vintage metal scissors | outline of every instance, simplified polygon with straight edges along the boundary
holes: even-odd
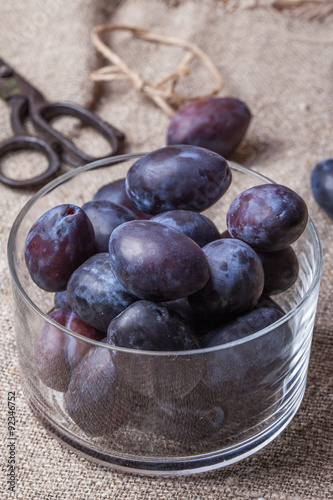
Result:
[[[111,152],[103,157],[115,155],[124,139],[124,134],[88,110],[80,106],[66,102],[48,103],[40,92],[25,80],[0,58],[0,97],[9,103],[11,107],[11,125],[15,136],[0,144],[0,181],[12,187],[24,187],[36,185],[48,180],[57,172],[62,161],[67,164],[74,166],[79,166],[97,159],[86,154],[76,147],[74,143],[52,127],[51,122],[54,118],[61,116],[70,116],[79,119],[82,124],[92,127],[106,139],[111,144]],[[36,149],[48,158],[48,167],[43,173],[32,178],[21,180],[8,177],[1,170],[1,159],[10,152],[24,149]],[[29,117],[36,131],[40,137],[29,135],[25,127],[25,122]]]

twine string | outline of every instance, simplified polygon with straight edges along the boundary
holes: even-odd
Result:
[[[288,9],[294,9],[296,13],[310,20],[313,19],[319,18],[323,19],[327,16],[333,13],[333,7],[332,0],[274,0],[272,6],[279,10]]]
[[[151,32],[152,31],[121,25],[101,25],[96,27],[92,30],[91,37],[93,43],[96,48],[111,64],[103,67],[91,73],[90,80],[97,82],[102,81],[123,80],[127,81],[138,91],[143,93],[150,98],[170,117],[174,115],[178,108],[188,102],[202,98],[206,98],[214,96],[222,89],[223,83],[222,77],[214,64],[206,53],[196,45],[188,41],[181,39]],[[106,45],[101,39],[101,35],[106,32],[117,31],[129,31],[135,36],[146,41],[155,42],[173,46],[179,46],[186,50],[185,54],[178,67],[165,77],[155,82],[149,82],[144,80],[140,74],[129,67],[123,59]],[[216,83],[210,93],[190,96],[177,93],[175,89],[178,82],[181,78],[190,75],[191,71],[190,65],[195,58],[199,58],[203,64],[215,79]]]

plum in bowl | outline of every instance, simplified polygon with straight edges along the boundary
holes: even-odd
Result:
[[[248,237],[248,211],[237,211],[239,197],[260,187],[258,198],[267,199],[275,184],[260,174],[220,158],[210,151],[217,163],[200,173],[207,178],[196,191],[194,203],[189,194],[198,178],[187,171],[181,192],[152,167],[142,168],[146,155],[127,155],[97,161],[69,172],[51,182],[31,198],[16,218],[8,241],[8,258],[12,281],[15,329],[23,389],[31,410],[46,429],[63,443],[91,460],[122,470],[151,475],[181,475],[210,470],[231,464],[256,452],[273,440],[290,422],[299,408],[304,394],[322,267],[322,251],[317,232],[303,205],[298,206],[299,221],[287,222],[294,227],[288,236],[283,221],[265,247],[260,235]],[[80,226],[69,247],[65,245],[67,226],[73,220]],[[43,245],[53,234],[59,241],[45,249]],[[114,206],[121,200],[122,209],[117,208],[118,223],[114,223]],[[38,227],[39,239],[34,239],[31,230],[39,220]],[[170,162],[170,151],[163,151],[166,161]],[[291,203],[287,187],[282,193]],[[62,253],[52,257],[56,245]],[[156,185],[150,193],[149,179]],[[170,174],[172,162],[166,168]]]

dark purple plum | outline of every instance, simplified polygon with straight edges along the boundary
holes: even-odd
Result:
[[[238,401],[243,404],[242,413],[250,412],[246,400],[242,403],[243,396],[250,398],[265,390],[265,399],[262,393],[257,399],[261,400],[261,405],[269,407],[270,400],[277,391],[281,389],[287,372],[294,343],[292,333],[287,324],[273,325],[285,315],[278,309],[267,307],[261,307],[253,310],[212,330],[202,341],[202,345],[207,348],[221,345],[221,349],[214,350],[206,359],[206,368],[204,372],[203,379],[208,388],[224,401],[225,408]],[[258,336],[248,337],[269,326],[271,330]],[[253,415],[257,415],[264,409],[252,408]],[[241,342],[235,345],[229,344],[236,341]]]
[[[105,333],[111,320],[137,299],[125,289],[116,276],[111,264],[108,253],[100,253],[94,255],[81,265],[72,275],[68,283],[67,290],[68,301],[71,307],[81,319],[101,331]]]
[[[220,234],[220,238],[232,238],[232,237],[227,229],[225,230]]]
[[[66,404],[69,415],[78,426],[89,436],[109,436],[122,425],[126,423],[131,413],[132,409],[133,396],[130,388],[126,387],[116,372],[112,359],[112,355],[111,350],[105,347],[99,348],[92,348],[73,372],[66,396]]]
[[[74,337],[64,332],[55,326],[46,322],[40,336],[36,340],[35,347],[36,365],[39,377],[45,385],[52,389],[63,392],[66,391],[73,371],[91,347],[89,344]],[[79,318],[69,309],[62,308],[52,311],[49,315],[50,318],[66,328],[83,336],[95,340],[99,341],[104,337],[102,333],[85,323]]]
[[[92,201],[106,200],[122,205],[134,212],[138,218],[143,219],[148,219],[151,217],[140,210],[139,210],[132,200],[128,197],[125,186],[125,178],[117,180],[102,186],[95,194]]]
[[[241,434],[243,437],[253,435],[256,429],[263,429],[263,424],[267,424],[275,413],[280,411],[282,402],[286,399],[283,383],[279,378],[279,373],[276,373],[276,382],[266,388],[264,382],[261,387],[257,390],[248,385],[246,379],[244,385],[246,389],[245,392],[237,391],[235,394],[223,395],[223,409],[225,413],[225,423],[219,434],[214,440],[215,444],[217,440],[223,445],[225,443],[230,443],[231,436],[235,437]],[[225,385],[231,387],[233,383],[226,383]]]
[[[267,295],[275,295],[287,290],[294,284],[297,278],[299,270],[299,265],[297,257],[292,247],[288,246],[287,248],[273,252],[262,252],[256,251],[263,265],[265,280],[263,293]],[[228,230],[221,233],[221,238],[232,238]]]
[[[67,290],[63,290],[65,291],[57,292],[55,293],[54,300],[54,306],[56,309],[65,308],[71,308],[69,304],[67,294]]]
[[[288,248],[273,252],[257,252],[260,259],[263,265],[265,280],[263,293],[267,295],[273,295],[281,293],[290,288],[295,282],[298,276],[299,270],[299,265],[297,257],[292,247],[290,245]]]
[[[215,152],[227,158],[238,146],[244,137],[251,120],[251,112],[245,103],[238,99],[230,97],[220,97],[216,98],[211,98],[201,99],[186,105],[177,112],[172,119],[169,125],[167,133],[167,145],[185,144],[202,147]]]
[[[283,313],[278,309],[270,307],[261,307],[255,309],[213,329],[204,337],[201,343],[203,347],[211,347],[224,344],[242,339],[268,326],[283,317]]]
[[[284,314],[285,314],[285,312],[283,308],[275,301],[270,297],[267,295],[263,294],[258,301],[255,307],[256,308],[272,308],[277,309]]]
[[[188,323],[190,324],[191,318],[193,321],[192,314],[192,310],[187,298],[188,297],[184,297],[182,298],[170,301],[160,302],[159,304],[165,307],[171,311],[175,312],[180,316]]]
[[[244,241],[257,250],[265,252],[282,250],[290,245],[298,239],[303,232],[306,226],[308,218],[308,212],[307,207],[304,201],[299,195],[289,188],[285,186],[274,184],[265,184],[253,187],[243,192],[234,199],[229,208],[227,215],[227,220],[228,230],[233,238],[237,238]]]
[[[159,396],[169,400],[185,395],[197,385],[201,377],[201,367],[194,355],[157,356],[149,353],[139,355],[135,353],[139,350],[152,351],[181,351],[196,349],[200,346],[190,326],[175,313],[158,304],[143,300],[133,304],[111,321],[107,332],[108,343],[118,347],[124,347],[132,349],[134,353],[118,350],[113,353],[113,360],[117,371],[125,382],[134,390],[146,396],[153,397]]]
[[[119,280],[128,291],[139,298],[156,301],[167,301],[184,297],[202,288],[209,278],[209,269],[207,260],[203,251],[196,243],[184,234],[156,222],[138,220],[125,223],[115,229],[110,238],[109,251],[112,267]]]
[[[193,312],[192,308],[189,303],[187,296],[176,300],[160,302],[160,306],[161,305],[174,312],[177,314],[189,324],[192,326],[196,321]]]
[[[208,334],[202,344],[207,348],[215,348],[206,357],[206,366],[203,372],[203,381],[207,388],[223,401],[223,409],[227,417],[222,433],[227,439],[230,435],[248,431],[249,426],[257,426],[272,415],[272,411],[280,406],[286,392],[285,381],[291,371],[292,357],[295,347],[295,341],[291,330],[287,324],[281,323],[284,313],[279,309],[268,307],[261,307],[253,310],[227,323],[220,325]],[[265,333],[259,333],[262,328],[271,328]],[[232,342],[238,342],[235,346]]]
[[[126,179],[126,189],[129,196],[140,210],[153,215],[170,210],[182,209],[200,212],[213,205],[227,190],[231,181],[231,172],[226,160],[212,151],[192,146],[181,145],[166,147],[156,150],[145,155],[134,163],[128,171]]]
[[[323,160],[317,164],[312,171],[311,176],[311,186],[314,198],[319,205],[329,216],[329,217],[333,218],[333,158],[330,158]]]
[[[264,283],[264,274],[261,262],[255,251],[248,245],[240,240],[232,239],[219,239],[202,248],[209,262],[210,277],[206,285],[197,292],[188,297],[189,303],[198,316],[206,319],[207,324],[213,324],[236,314],[240,314],[253,308],[262,294]]]
[[[278,407],[281,403],[285,394],[285,381],[290,371],[291,356],[294,349],[294,341],[292,332],[288,325],[283,323],[276,326],[283,317],[283,312],[278,309],[266,307],[253,310],[225,324],[221,325],[208,334],[203,344],[207,348],[216,348],[206,356],[206,366],[203,372],[203,381],[207,388],[223,401],[223,409],[229,417],[224,428],[227,436],[231,434],[249,430],[249,424],[254,426],[263,422],[265,415],[270,416],[273,408]],[[267,327],[271,327],[266,333],[257,335],[254,334]],[[233,345],[236,340],[239,344]]]
[[[196,242],[201,247],[221,237],[219,231],[213,222],[207,217],[199,213],[186,210],[170,210],[172,211],[163,212],[153,217],[151,221],[156,222],[172,228],[186,235]]]
[[[34,223],[27,236],[24,252],[26,264],[32,279],[39,287],[47,291],[54,292],[66,290],[67,282],[74,270],[78,267],[96,251],[96,246],[93,226],[84,211],[76,205],[62,204],[47,211]]]
[[[110,322],[107,332],[108,343],[115,346],[133,349],[156,351],[170,351],[189,350],[198,348],[198,343],[190,326],[176,314],[165,307],[153,302],[145,300],[139,300],[128,307]]]
[[[195,309],[189,302],[188,297],[184,297],[179,299],[164,302],[160,302],[160,304],[179,315],[179,316],[191,326],[196,337],[199,339],[208,332],[211,328],[207,321],[205,316],[201,317]]]
[[[129,209],[123,206],[107,200],[99,200],[95,201],[86,202],[82,207],[92,223],[94,229],[96,242],[96,252],[107,252],[108,250],[109,239],[112,232],[117,226],[125,222],[138,219],[138,217]]]
[[[152,415],[150,419],[146,418],[147,425],[150,431],[158,437],[162,436],[168,439],[187,445],[195,445],[204,439],[205,441],[214,438],[220,432],[224,425],[225,417],[223,409],[220,400],[215,397],[215,394],[208,390],[203,384],[199,383],[197,387],[188,394],[173,401],[154,400],[149,409]]]

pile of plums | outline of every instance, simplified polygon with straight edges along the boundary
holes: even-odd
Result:
[[[35,222],[26,238],[25,259],[32,280],[45,291],[55,293],[55,308],[50,314],[51,323],[47,323],[36,341],[35,352],[39,377],[47,387],[64,392],[69,415],[86,434],[93,436],[107,436],[132,419],[134,412],[147,411],[150,431],[171,439],[194,442],[214,436],[224,428],[229,414],[236,411],[244,416],[244,408],[239,407],[239,398],[258,391],[260,384],[272,385],[288,354],[285,348],[291,341],[291,333],[285,325],[252,342],[244,342],[229,349],[216,350],[207,356],[155,356],[146,351],[194,351],[240,340],[280,320],[285,313],[269,296],[283,292],[293,285],[298,275],[298,259],[291,246],[301,235],[307,223],[307,207],[302,198],[286,186],[271,184],[255,186],[239,194],[230,205],[227,214],[227,230],[222,233],[208,217],[201,213],[221,199],[231,183],[232,175],[226,160],[216,152],[190,145],[171,145],[142,156],[129,169],[126,178],[105,185],[83,206],[64,204],[50,209]],[[57,323],[87,338],[102,342],[98,347],[56,328]],[[145,356],[134,355],[139,350],[145,351]],[[117,348],[108,350],[105,343]]]

